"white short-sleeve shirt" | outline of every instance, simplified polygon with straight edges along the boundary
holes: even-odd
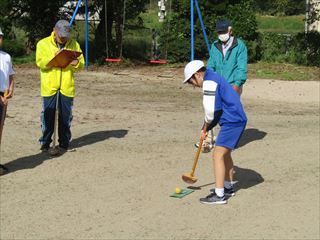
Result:
[[[13,69],[11,58],[9,54],[5,52],[1,51],[0,52],[0,92],[4,92],[8,89],[9,85],[9,76],[14,75],[15,73]]]

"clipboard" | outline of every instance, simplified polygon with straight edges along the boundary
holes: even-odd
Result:
[[[47,65],[47,67],[51,67],[64,68],[68,66],[71,62],[79,57],[82,53],[83,52],[79,52],[70,50],[62,49],[56,54],[54,58],[50,60],[50,61]]]

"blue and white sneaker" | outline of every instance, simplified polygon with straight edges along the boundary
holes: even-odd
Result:
[[[224,192],[225,196],[230,197],[235,196],[235,191],[233,187],[229,189],[224,187]],[[212,192],[215,192],[215,189],[214,188],[209,190]]]
[[[227,202],[227,201],[225,197],[226,196],[220,197],[215,194],[217,193],[211,193],[211,194],[207,196],[204,198],[200,198],[200,202],[204,204],[212,204],[210,205],[219,204],[226,204]]]

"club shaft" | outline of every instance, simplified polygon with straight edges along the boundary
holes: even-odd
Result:
[[[194,174],[198,161],[201,150],[202,148],[203,140],[200,136],[199,144],[195,157],[192,169],[192,172],[189,174],[192,176],[194,176]],[[204,132],[206,132],[206,125],[203,129]]]

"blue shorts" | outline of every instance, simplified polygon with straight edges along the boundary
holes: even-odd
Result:
[[[236,148],[239,141],[243,132],[244,132],[246,126],[245,122],[244,124],[236,125],[235,126],[231,125],[225,125],[221,126],[220,131],[217,137],[215,145],[218,146],[224,147],[232,150]]]

